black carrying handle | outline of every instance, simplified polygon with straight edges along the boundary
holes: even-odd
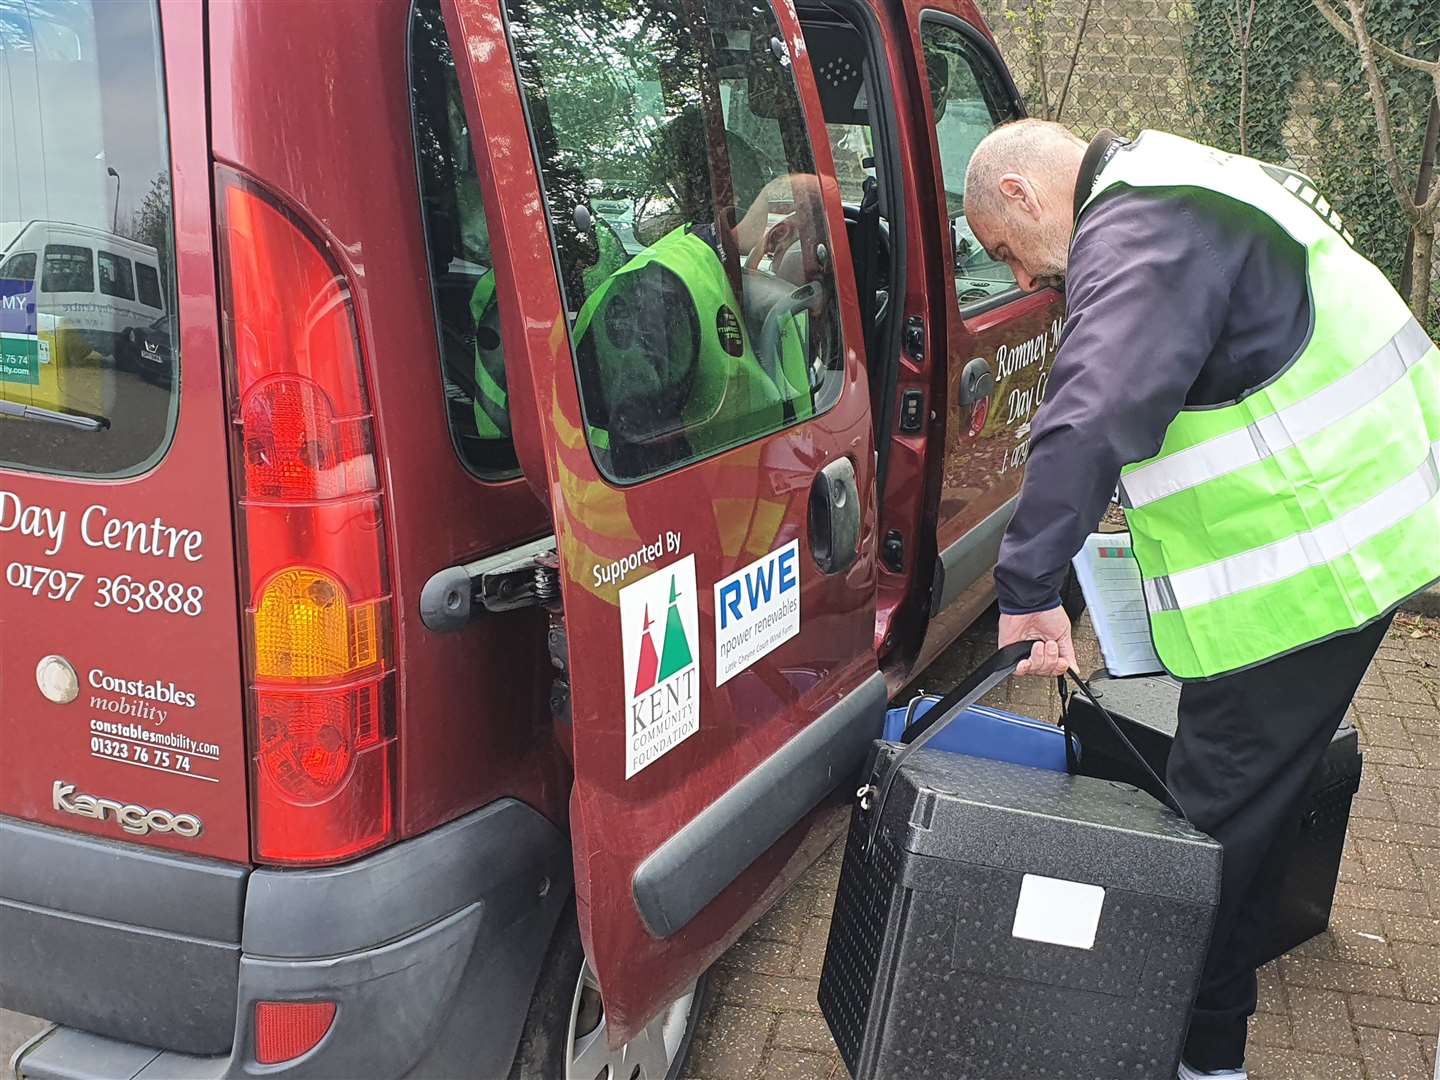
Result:
[[[870,815],[862,854],[868,859],[891,789],[905,759],[937,735],[952,719],[1010,676],[1021,661],[1029,657],[1036,642],[1032,640],[1014,643],[995,652],[961,684],[941,697],[918,723],[920,730],[915,731],[916,723],[909,725],[901,736],[908,742],[892,760],[878,786],[871,780],[857,792],[862,812]]]
[[[1011,676],[1018,665],[1030,656],[1036,640],[1011,643],[995,652],[961,684],[944,695],[929,708],[923,718],[909,722],[900,737],[904,747],[890,762],[877,786],[873,779],[857,792],[862,812],[869,816],[863,851],[865,858],[869,857],[893,785],[906,758],[929,742],[954,719],[988,692]],[[1072,671],[1066,672],[1087,699],[1105,719],[1113,731],[1164,793],[1169,807],[1188,822],[1189,818],[1176,797],[1151,768],[1098,700],[1086,682]],[[1072,774],[1076,766],[1066,714],[1062,713],[1067,761]],[[1065,676],[1061,676],[1062,704],[1065,699],[1063,688]]]
[[[1066,751],[1070,769],[1073,773],[1077,764],[1073,759],[1073,750],[1070,743],[1070,731],[1065,680],[1067,675],[1093,707],[1100,713],[1112,731],[1163,794],[1168,807],[1188,823],[1193,824],[1177,797],[1136,748],[1110,714],[1101,704],[1087,683],[1073,671],[1068,671],[1059,678],[1062,713],[1061,724],[1066,736]]]

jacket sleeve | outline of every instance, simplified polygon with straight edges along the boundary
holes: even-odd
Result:
[[[1093,205],[1077,230],[1068,262],[1066,320],[1047,387],[1046,401],[1037,413],[1018,507],[1002,541],[995,577],[1000,611],[1014,615],[1056,607],[1070,562],[1108,506],[1122,466],[1156,454],[1167,427],[1180,410],[1220,336],[1244,251],[1193,193],[1120,191]]]

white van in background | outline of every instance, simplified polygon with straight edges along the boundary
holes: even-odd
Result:
[[[95,350],[113,356],[117,343],[132,337],[165,313],[164,287],[156,248],[108,231],[78,224],[41,220],[22,222],[0,222],[0,279],[35,281],[37,309],[57,316],[69,330],[82,332]]]

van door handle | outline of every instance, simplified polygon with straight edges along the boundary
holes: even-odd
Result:
[[[989,364],[984,358],[977,357],[968,362],[962,371],[959,393],[959,404],[968,405],[991,395],[994,389],[994,376]]]
[[[848,457],[841,457],[827,464],[815,476],[810,493],[808,518],[810,547],[816,564],[823,573],[834,574],[848,569],[857,558],[860,527],[860,507],[854,466]]]

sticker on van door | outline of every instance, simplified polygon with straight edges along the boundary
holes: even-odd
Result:
[[[714,585],[716,664],[716,686],[721,685],[798,634],[800,630],[800,597],[798,539],[770,552]]]
[[[19,335],[0,332],[0,381],[33,385],[38,385],[40,381],[39,369],[41,362],[42,343],[38,336]]]
[[[665,566],[619,591],[626,706],[626,750],[625,779],[629,779],[699,730],[700,694],[699,642],[694,559],[693,555]]]
[[[40,381],[40,365],[49,362],[48,343],[42,340],[37,332],[34,282],[15,279],[0,279],[0,381],[30,385],[38,385]]]

